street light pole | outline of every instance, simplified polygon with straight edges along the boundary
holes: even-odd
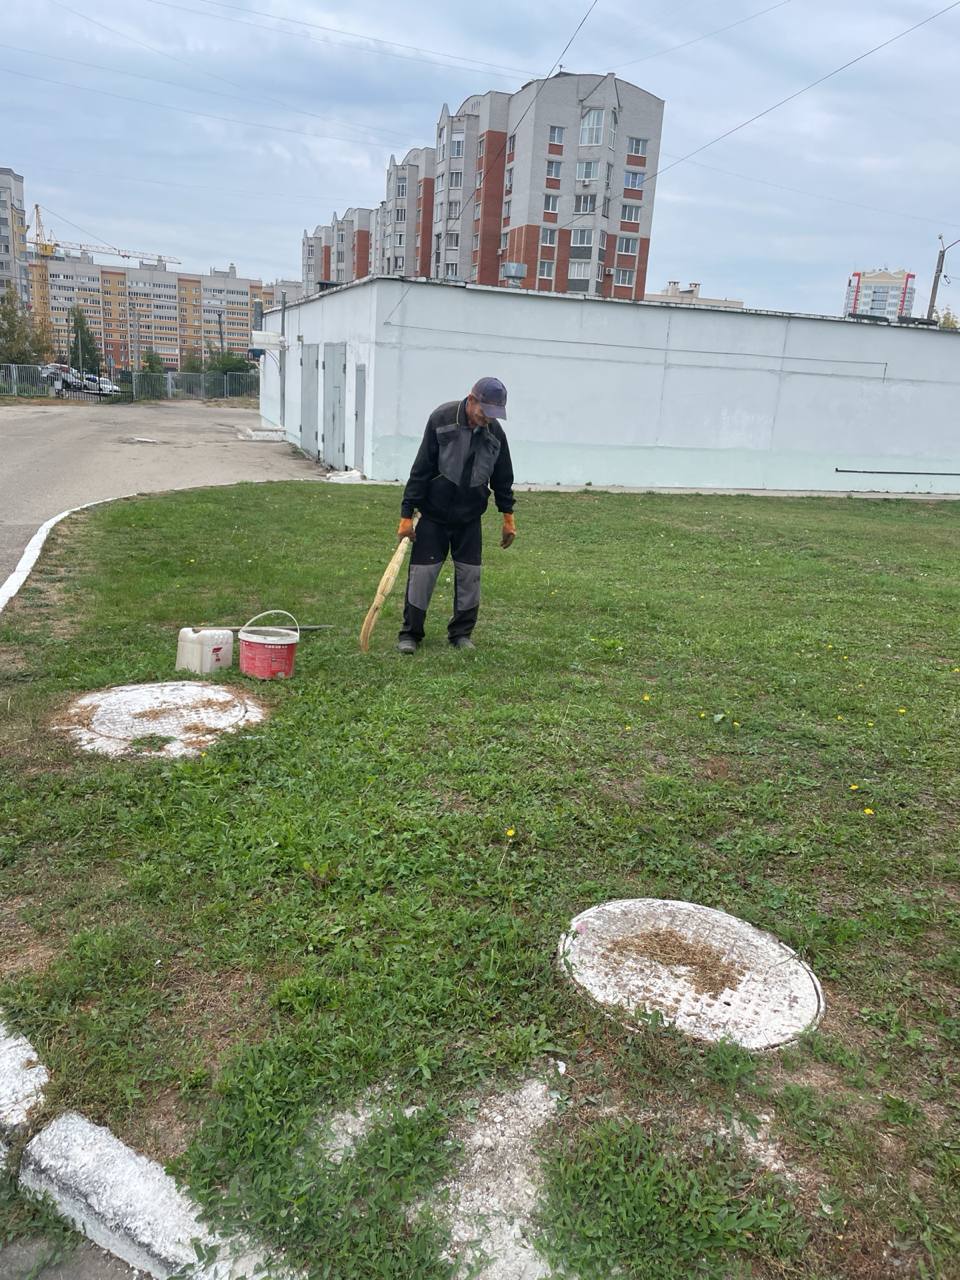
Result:
[[[939,238],[941,247],[938,254],[937,263],[933,279],[927,314],[927,319],[932,322],[935,318],[935,308],[938,289],[943,270],[946,253],[949,249],[960,243],[960,238],[948,245],[944,245],[942,234]]]

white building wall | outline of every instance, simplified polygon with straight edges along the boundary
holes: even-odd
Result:
[[[960,492],[960,444],[952,424],[960,382],[960,338],[951,332],[870,326],[826,318],[595,301],[578,297],[381,280],[360,283],[287,308],[292,341],[347,342],[347,396],[351,396],[356,362],[367,364],[364,473],[380,480],[405,479],[429,414],[438,403],[465,394],[477,377],[490,374],[502,378],[509,390],[508,432],[518,483],[847,491]],[[295,443],[299,432],[299,393],[288,398],[287,435]],[[275,399],[269,362],[264,371],[264,414]],[[347,465],[352,460],[352,421],[348,404]],[[279,330],[279,313],[271,312],[267,324]]]

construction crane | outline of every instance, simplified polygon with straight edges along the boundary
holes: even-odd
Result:
[[[49,264],[59,250],[71,250],[144,261],[152,259],[166,263],[180,263],[180,258],[131,250],[120,249],[105,245],[95,245],[61,240],[44,229],[40,204],[34,204],[33,234],[27,241],[35,250],[35,259],[29,266],[31,278],[33,309],[44,329],[51,334],[53,327],[53,318],[51,309]]]
[[[34,246],[38,259],[50,258],[60,249],[89,252],[129,259],[154,259],[172,263],[180,263],[180,259],[169,255],[117,248],[102,244],[96,245],[62,240],[45,231],[39,204],[34,205],[33,237],[28,237],[28,243]]]

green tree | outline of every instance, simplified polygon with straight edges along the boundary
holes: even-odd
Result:
[[[161,358],[157,352],[151,348],[147,348],[144,352],[142,356],[141,366],[143,371],[149,373],[164,373],[164,367]]]
[[[88,324],[85,314],[80,306],[74,306],[69,313],[70,348],[69,353],[69,363],[73,368],[83,371],[95,371],[100,367],[101,357],[99,349]]]
[[[48,357],[50,343],[32,315],[22,303],[17,293],[11,286],[0,293],[0,364],[17,364],[28,365],[41,363]]]
[[[251,363],[244,357],[228,351],[222,353],[209,346],[208,351],[208,357],[206,363],[206,371],[215,374],[240,373],[250,372]]]
[[[939,325],[940,329],[956,330],[960,329],[960,320],[951,310],[948,305],[939,316]]]
[[[181,364],[181,371],[189,373],[203,373],[203,362],[201,354],[197,351],[191,350],[186,353]]]

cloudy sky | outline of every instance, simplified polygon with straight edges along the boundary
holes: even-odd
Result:
[[[550,68],[586,9],[587,0],[555,0],[550,6],[491,0],[473,6],[350,0],[5,0],[0,49],[0,162],[25,174],[28,203],[39,202],[57,235],[177,256],[190,271],[234,261],[243,275],[299,277],[301,232],[351,204],[377,205],[389,154],[431,141],[439,108],[491,88],[510,90]],[[673,279],[702,281],[704,294],[744,299],[749,306],[838,313],[849,271],[858,267],[904,266],[918,274],[918,313],[925,307],[939,234],[960,238],[960,113],[956,85],[960,17],[960,6],[662,176],[657,189],[648,289]],[[600,0],[563,62],[568,71],[616,72],[665,100],[665,165],[945,5],[947,0],[786,0],[758,17],[774,0]],[[960,283],[940,297],[960,311]],[[960,244],[953,258],[960,282]]]

